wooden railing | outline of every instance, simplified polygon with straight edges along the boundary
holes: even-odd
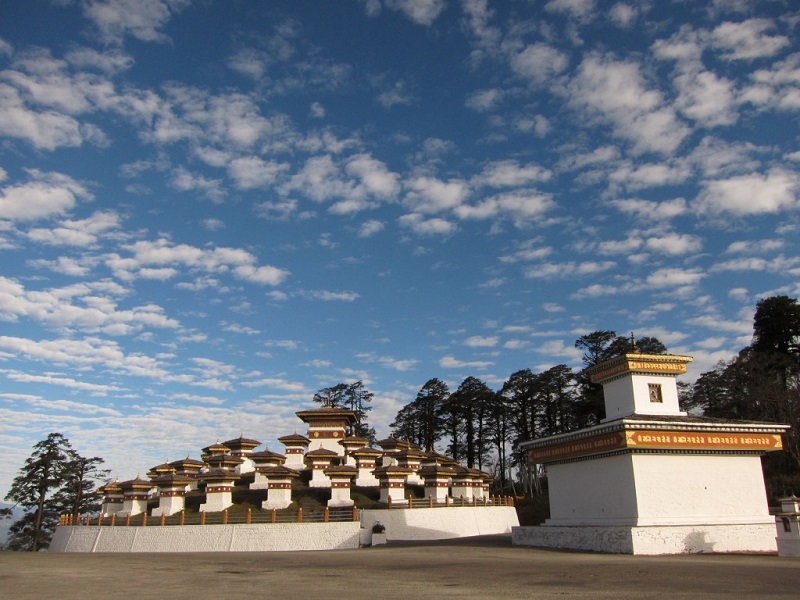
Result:
[[[184,511],[171,516],[151,516],[146,513],[121,516],[114,514],[107,516],[89,514],[77,517],[73,515],[61,515],[59,524],[63,526],[91,525],[96,526],[166,526],[236,524],[305,523],[351,522],[359,520],[357,508],[330,508],[326,507],[322,510],[304,511],[300,508],[295,511],[278,510],[266,511],[254,511],[250,509],[243,513],[239,512],[232,513],[229,511],[188,513]]]
[[[458,498],[453,498],[446,496],[443,501],[437,501],[432,495],[425,498],[409,498],[403,501],[393,500],[389,496],[386,509],[438,508],[461,507],[514,506],[514,497],[510,496],[493,496],[480,498],[474,497],[468,499],[461,496]]]
[[[183,511],[168,517],[164,516],[150,516],[146,512],[135,515],[118,516],[116,513],[105,517],[101,515],[61,515],[59,525],[64,526],[92,525],[97,526],[167,526],[237,524],[302,523],[350,522],[359,520],[358,510],[355,506],[351,508],[328,508],[303,512],[302,508],[291,510],[254,511],[249,507],[247,511],[191,512]],[[389,499],[385,509],[446,508],[473,507],[514,507],[514,496],[495,496],[466,499],[462,496],[458,498],[445,497],[443,501],[436,501],[432,495],[426,498],[411,498],[401,501]]]

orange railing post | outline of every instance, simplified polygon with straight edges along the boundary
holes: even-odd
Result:
[[[246,515],[246,524],[251,524],[252,518],[252,508],[250,508],[248,507]]]
[[[206,512],[201,512],[200,515],[200,525],[205,525],[206,523]]]
[[[325,506],[324,511],[323,519],[325,523],[328,523],[330,518],[330,514],[329,507]]]
[[[126,517],[126,526],[130,526],[131,522],[131,515],[129,512]]]
[[[116,524],[116,513],[113,513],[111,517],[111,526],[115,526]]]
[[[388,496],[387,501],[387,510],[391,510],[392,506],[392,497],[390,496]]]
[[[408,501],[408,507],[409,509],[413,508],[413,497],[410,495],[409,494]]]
[[[183,511],[181,511],[179,519],[179,525],[182,526],[185,524],[185,510]]]
[[[166,520],[166,514],[163,512],[162,512],[160,520],[160,526],[165,526]]]
[[[449,507],[450,503],[450,498],[448,494],[446,497],[445,495],[445,507]]]
[[[222,524],[225,525],[229,524],[228,523],[228,510],[226,509],[224,510],[223,511],[222,520]]]
[[[297,523],[302,523],[303,521],[303,511],[302,507],[299,507],[297,513]]]
[[[359,520],[358,517],[358,509],[354,504],[352,511],[352,519],[354,522]]]
[[[147,524],[147,513],[143,511],[142,516],[141,525],[144,526],[148,525]]]
[[[434,506],[434,498],[431,494],[430,496],[429,494],[428,499],[429,508],[433,508]]]
[[[277,522],[277,511],[276,509],[272,509],[271,516],[271,523],[273,523],[273,524]]]

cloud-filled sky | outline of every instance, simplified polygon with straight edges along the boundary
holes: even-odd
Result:
[[[674,352],[694,356],[690,380],[750,342],[755,301],[777,293],[800,297],[800,144],[800,10],[789,0],[642,1],[560,0],[374,0],[267,2],[252,0],[31,0],[0,3],[0,451],[0,491],[2,495],[33,444],[53,430],[65,434],[81,454],[103,456],[116,476],[130,478],[159,462],[197,455],[203,446],[243,434],[282,451],[275,438],[304,428],[293,411],[308,408],[315,390],[360,378],[375,396],[370,422],[382,437],[395,414],[433,376],[454,387],[471,374],[496,389],[517,369],[581,364],[574,339],[598,328],[658,337]]]

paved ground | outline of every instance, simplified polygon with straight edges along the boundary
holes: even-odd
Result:
[[[512,547],[508,535],[418,544],[392,543],[381,547],[329,552],[160,554],[60,554],[0,553],[0,599],[150,599],[261,599],[265,598],[348,599],[482,598],[486,600],[527,598],[542,599],[563,598],[635,600],[666,598],[670,600],[800,598],[800,560],[774,556],[710,555],[639,557],[561,552]]]

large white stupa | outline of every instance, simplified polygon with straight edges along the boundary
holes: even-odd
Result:
[[[697,552],[775,552],[775,519],[769,515],[760,457],[766,452],[782,450],[781,434],[789,427],[778,424],[734,421],[691,416],[679,409],[676,378],[692,359],[687,356],[629,353],[599,364],[589,371],[592,381],[603,385],[606,418],[597,426],[524,443],[531,463],[546,465],[551,516],[541,527],[514,527],[513,544],[521,545],[632,554],[663,554]]]

